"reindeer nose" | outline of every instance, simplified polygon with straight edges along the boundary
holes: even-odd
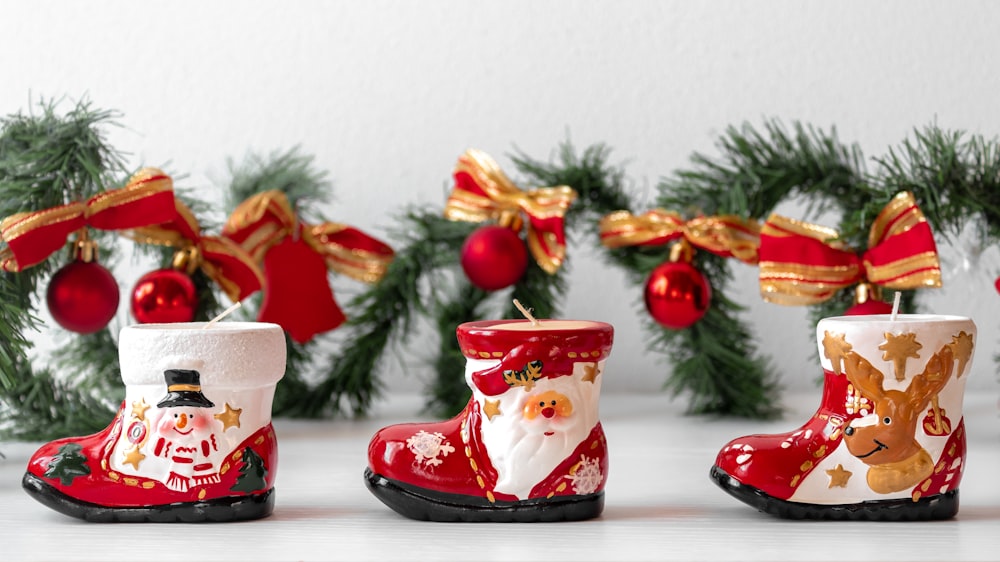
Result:
[[[554,408],[550,407],[545,407],[541,412],[544,417],[548,418],[552,418],[555,414],[556,413]]]
[[[847,426],[844,431],[845,435],[850,436],[854,435],[855,429],[851,426]]]

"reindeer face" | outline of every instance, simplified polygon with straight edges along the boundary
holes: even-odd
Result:
[[[850,453],[870,466],[883,465],[911,458],[923,449],[914,437],[919,416],[934,395],[944,387],[952,373],[953,357],[951,349],[946,346],[928,360],[923,372],[914,376],[905,391],[884,389],[884,375],[859,354],[849,352],[845,358],[845,374],[854,386],[874,403],[874,412],[870,415],[851,422],[844,432],[844,439]]]
[[[876,400],[873,414],[853,421],[844,431],[844,439],[850,453],[869,465],[880,465],[908,458],[919,451],[920,447],[913,438],[920,410],[915,410],[906,393],[896,390],[882,392],[882,397]]]

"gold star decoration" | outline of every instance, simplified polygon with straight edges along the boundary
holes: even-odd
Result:
[[[847,486],[849,480],[853,473],[844,469],[841,463],[834,468],[826,471],[830,478],[830,483],[828,488],[840,487],[843,488]]]
[[[225,405],[225,409],[223,412],[215,414],[214,418],[220,421],[223,425],[223,431],[225,431],[231,427],[240,427],[240,417],[243,409],[233,409],[228,402]]]
[[[919,351],[923,345],[916,341],[916,333],[904,333],[897,336],[887,331],[884,335],[886,339],[877,349],[884,351],[882,359],[892,361],[894,366],[894,372],[896,380],[900,381],[904,380],[906,372],[906,363],[908,358],[919,358]]]
[[[961,377],[969,360],[971,359],[973,347],[973,339],[971,334],[961,331],[957,336],[953,336],[950,346],[958,363],[956,378]]]
[[[492,420],[493,416],[502,415],[500,407],[500,400],[490,400],[488,399],[484,401],[483,411],[489,420]]]
[[[584,373],[583,377],[581,378],[581,382],[589,382],[593,384],[596,382],[596,378],[600,375],[600,370],[596,362],[584,365],[583,369]]]
[[[832,333],[828,331],[824,331],[824,337],[822,343],[824,350],[824,355],[831,360],[833,371],[838,374],[844,373],[843,364],[843,360],[847,353],[851,351],[853,346],[846,341],[845,334]]]
[[[139,446],[135,446],[124,452],[124,457],[123,464],[133,464],[134,469],[138,470],[140,464],[145,457],[145,455],[139,451]]]
[[[145,412],[151,407],[145,401],[143,397],[139,402],[132,402],[131,409],[131,415],[140,421],[145,421]]]

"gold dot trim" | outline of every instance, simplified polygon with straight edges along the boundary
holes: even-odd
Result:
[[[144,489],[151,489],[155,486],[155,482],[150,481],[146,481],[142,483],[141,487]]]
[[[199,491],[198,496],[197,496],[199,500],[203,500],[206,496],[206,491],[204,488]]]
[[[128,486],[132,486],[134,487],[139,485],[139,481],[137,478],[127,477],[123,479],[123,483]]]

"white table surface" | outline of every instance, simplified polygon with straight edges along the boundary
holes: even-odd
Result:
[[[0,560],[250,561],[255,560],[441,560],[460,561],[519,560],[1000,560],[1000,423],[996,393],[979,393],[965,399],[969,454],[960,493],[961,507],[957,518],[948,521],[898,523],[786,521],[764,515],[728,496],[709,480],[708,473],[718,449],[730,439],[751,433],[783,431],[796,428],[815,410],[820,394],[786,397],[788,411],[783,421],[761,422],[683,416],[683,406],[664,395],[603,395],[602,415],[611,454],[604,515],[597,520],[569,523],[500,524],[450,524],[410,521],[387,509],[365,489],[362,477],[370,435],[386,424],[420,419],[418,397],[396,397],[380,402],[370,419],[309,422],[280,419],[275,421],[280,451],[274,515],[259,521],[212,524],[93,524],[72,519],[45,508],[21,490],[20,479],[36,443],[2,443],[0,449],[8,458],[0,461]]]

